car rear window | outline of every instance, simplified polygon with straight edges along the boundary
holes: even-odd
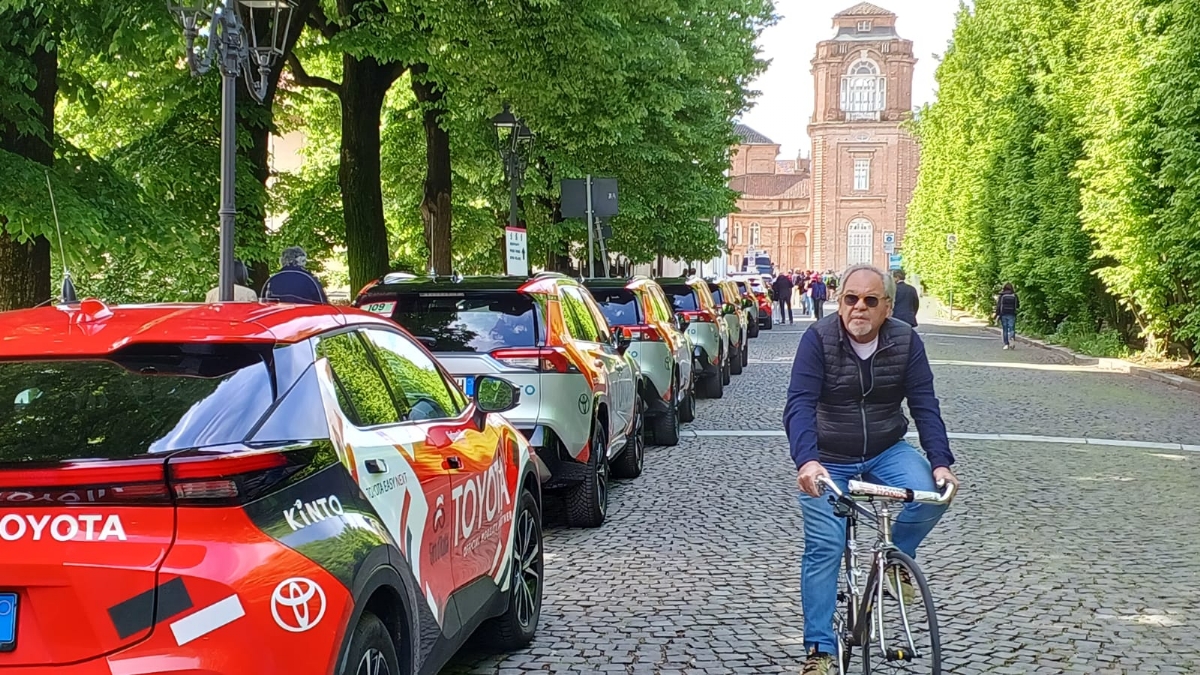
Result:
[[[644,322],[640,305],[635,294],[626,288],[600,288],[596,289],[589,289],[599,305],[610,326],[623,326],[638,325]]]
[[[745,282],[738,281],[734,282],[740,292],[744,294],[748,292],[747,287]]]
[[[722,294],[722,290],[720,286],[710,285],[710,291],[712,294],[715,304],[719,305],[723,304]]]
[[[404,293],[395,298],[397,302],[392,318],[415,336],[435,340],[431,350],[445,352],[489,352],[502,348],[536,347],[544,332],[544,318],[538,305],[527,295],[514,291],[437,291]]]
[[[695,311],[700,309],[699,305],[692,287],[688,285],[681,285],[677,286],[663,286],[663,290],[671,301],[674,311]]]
[[[254,350],[195,346],[142,346],[108,358],[0,361],[0,464],[115,459],[241,442],[274,401],[271,377],[262,355]]]

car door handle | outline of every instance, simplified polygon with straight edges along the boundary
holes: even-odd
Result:
[[[381,474],[389,472],[385,461],[381,459],[369,459],[364,463],[369,474]]]
[[[443,465],[444,469],[462,469],[462,462],[460,457],[454,456],[450,456],[445,459]]]

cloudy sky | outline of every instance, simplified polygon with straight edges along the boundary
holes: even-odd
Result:
[[[857,4],[856,0],[775,0],[776,12],[782,19],[766,31],[759,40],[764,57],[772,60],[769,69],[753,86],[761,92],[754,107],[744,116],[742,121],[782,145],[781,158],[794,158],[799,149],[808,155],[810,147],[806,126],[814,108],[811,63],[817,42],[833,36],[832,15]],[[898,15],[897,30],[901,37],[912,40],[917,61],[914,82],[914,107],[933,100],[935,96],[934,72],[951,36],[959,0],[879,0],[873,3]]]

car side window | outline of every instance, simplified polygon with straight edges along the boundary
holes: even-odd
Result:
[[[361,427],[369,427],[399,423],[399,413],[381,373],[371,360],[367,347],[357,332],[349,332],[319,339],[316,349],[317,358],[327,358],[335,378],[339,403],[342,410],[353,423]]]
[[[569,332],[573,338],[583,341],[600,342],[600,335],[596,323],[587,306],[574,288],[565,286],[560,288],[561,303],[565,321]]]
[[[651,286],[648,292],[657,319],[661,322],[671,323],[673,319],[673,311],[670,309],[671,305],[660,288],[656,286]]]
[[[456,390],[448,384],[433,360],[410,340],[402,335],[390,331],[369,329],[364,332],[369,342],[373,345],[376,358],[392,391],[405,415],[404,420],[413,422],[457,417],[465,407]]]
[[[570,289],[577,294],[579,300],[583,303],[594,321],[598,334],[598,341],[605,343],[611,342],[612,337],[608,322],[593,295],[587,290],[574,287]]]

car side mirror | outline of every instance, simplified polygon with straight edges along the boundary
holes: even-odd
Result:
[[[632,336],[628,330],[623,327],[618,327],[614,333],[615,341],[615,346],[618,352],[624,354],[632,342]]]
[[[490,413],[504,413],[517,407],[520,401],[520,392],[516,387],[507,381],[493,376],[479,376],[475,382],[475,391],[474,398],[479,419],[477,419],[481,426],[483,421],[481,418]]]

